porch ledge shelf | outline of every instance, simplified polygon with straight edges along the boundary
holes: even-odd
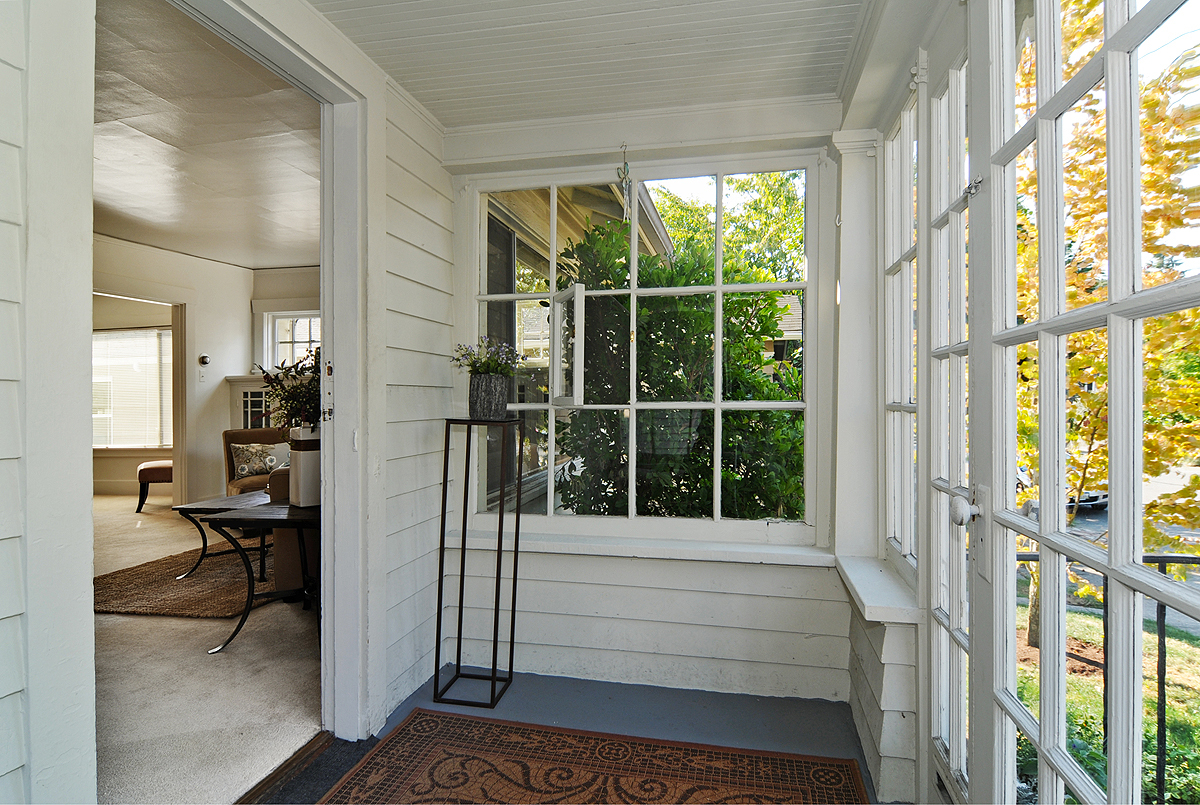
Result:
[[[820,547],[667,539],[594,537],[540,533],[522,533],[520,552],[633,558],[684,560],[834,568],[836,557],[828,550]],[[494,531],[470,529],[468,535],[468,550],[494,548],[496,536]],[[447,530],[447,548],[456,548],[460,538],[458,530]],[[505,550],[511,548],[511,533],[505,533]]]
[[[916,624],[922,622],[923,614],[914,592],[887,561],[872,557],[836,557],[836,566],[855,604],[866,620],[874,622]]]

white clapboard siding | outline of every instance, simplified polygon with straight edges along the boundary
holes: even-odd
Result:
[[[852,713],[868,765],[881,801],[911,801],[915,795],[915,781],[917,734],[916,702],[915,627],[909,624],[885,624],[865,621],[855,608],[851,614],[849,634],[851,647],[849,665],[852,693],[850,700]]]
[[[635,683],[651,681],[660,685],[762,695],[801,696],[844,701],[849,697],[850,627],[851,605],[836,569],[827,568],[558,554],[545,552],[534,541],[521,553],[516,636],[517,671]],[[494,596],[494,554],[474,547],[469,551],[463,632],[465,657],[470,664],[489,665]],[[443,652],[451,651],[457,618],[456,595],[443,601]],[[448,589],[457,590],[458,550],[448,550],[445,574]],[[502,607],[506,611],[512,590],[506,582],[501,589]],[[507,633],[508,617],[502,612],[501,633]],[[502,572],[512,573],[506,558]]]
[[[24,514],[21,497],[20,430],[21,417],[19,407],[23,335],[20,323],[24,264],[22,241],[24,189],[19,166],[25,126],[25,94],[22,86],[25,63],[26,0],[0,3],[0,110],[0,216],[0,343],[5,345],[0,363],[0,488],[0,737],[0,772],[0,802],[19,802],[28,800],[25,763],[27,724],[24,627],[25,587],[22,551]]]
[[[385,264],[387,416],[385,460],[386,507],[385,582],[386,618],[386,709],[390,711],[432,674],[433,613],[436,608],[436,559],[441,498],[441,455],[443,443],[443,418],[450,413],[453,376],[448,358],[452,351],[453,199],[450,176],[441,166],[442,133],[398,91],[388,92],[387,173],[387,230]]]

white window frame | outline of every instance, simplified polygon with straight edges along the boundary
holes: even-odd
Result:
[[[823,324],[814,291],[823,284],[833,293],[832,264],[824,263],[828,278],[818,279],[817,221],[821,211],[819,183],[821,152],[803,151],[769,157],[751,156],[698,163],[684,160],[631,166],[633,184],[680,177],[716,176],[718,191],[725,175],[795,170],[804,170],[806,191],[805,230],[806,282],[725,286],[718,267],[716,285],[641,289],[636,287],[636,244],[631,244],[631,291],[583,290],[584,297],[631,292],[633,316],[638,296],[715,294],[716,310],[721,311],[724,292],[805,291],[805,363],[803,401],[791,402],[648,402],[636,400],[636,386],[632,387],[630,403],[577,406],[588,410],[631,410],[630,430],[634,432],[637,410],[671,409],[676,410],[701,409],[714,411],[715,424],[714,449],[714,517],[701,519],[638,516],[632,488],[628,516],[584,516],[551,512],[544,515],[522,515],[522,532],[587,534],[601,539],[628,538],[630,519],[653,522],[655,539],[805,546],[827,543],[828,534],[813,525],[826,517],[827,508],[818,496],[816,447],[820,430],[812,401],[817,390],[812,380],[817,363],[812,357],[832,338],[819,336]],[[735,520],[720,518],[720,415],[723,410],[784,410],[805,410],[805,522],[773,520]],[[485,294],[487,193],[550,187],[550,197],[556,200],[558,187],[616,183],[614,169],[599,171],[574,171],[479,178],[468,183],[474,192],[472,239],[478,267],[474,285],[476,313],[471,316],[472,332],[460,341],[477,340],[488,301],[517,301],[547,298],[548,294]],[[495,526],[496,514],[478,510],[484,493],[473,487],[470,502],[474,527],[485,529]],[[551,403],[510,403],[510,412],[554,409]],[[631,488],[636,478],[636,455],[630,455],[629,470]],[[554,418],[551,414],[549,454],[554,455]],[[636,342],[631,345],[631,371],[636,372]],[[720,317],[713,338],[720,343]],[[714,389],[719,388],[720,374],[714,371]],[[634,193],[632,216],[637,216],[637,199]],[[557,221],[551,219],[552,242]]]
[[[317,297],[297,297],[282,299],[260,299],[252,300],[251,305],[252,316],[254,320],[253,335],[253,354],[256,359],[251,363],[257,363],[268,369],[272,369],[276,364],[275,321],[281,318],[322,316],[320,301]],[[325,336],[328,322],[322,319],[322,335]]]

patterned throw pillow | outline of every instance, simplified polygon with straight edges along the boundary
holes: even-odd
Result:
[[[271,444],[257,444],[231,445],[234,463],[235,479],[267,474],[276,469],[289,466],[290,462],[290,451],[287,443]]]

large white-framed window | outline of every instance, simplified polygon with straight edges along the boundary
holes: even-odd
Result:
[[[93,332],[93,398],[92,415],[94,447],[170,447],[172,443],[172,333],[170,328],[142,328],[136,329],[103,330]]]
[[[1182,772],[1197,727],[1194,634],[1200,630],[1200,596],[1189,570],[1200,543],[1200,481],[1196,477],[1200,376],[1192,366],[1200,354],[1200,194],[1196,193],[1200,123],[1196,113],[1200,59],[1200,1],[990,0],[990,13],[973,15],[992,43],[987,78],[974,82],[979,103],[1004,101],[973,113],[972,152],[982,158],[987,215],[973,220],[972,277],[978,260],[988,281],[972,283],[970,346],[972,405],[971,492],[981,499],[984,516],[972,524],[972,557],[971,619],[994,639],[972,646],[971,729],[989,753],[983,767],[995,770],[974,793],[980,798],[1014,801],[1019,791],[1042,802],[1190,801],[1199,796]]]
[[[785,542],[812,542],[812,526],[805,525],[806,429],[806,338],[809,282],[805,238],[811,191],[806,178],[816,159],[800,156],[779,166],[690,171],[634,170],[627,193],[617,177],[485,190],[480,194],[481,285],[478,297],[480,334],[512,343],[529,359],[515,381],[510,408],[526,421],[524,512],[568,521],[599,518],[661,518],[659,522],[723,522],[725,538],[764,538],[769,522]],[[497,510],[500,446],[489,444],[479,499],[480,511]],[[574,303],[556,305],[553,296],[580,285],[582,316]],[[552,326],[553,310],[562,309],[559,329]]]
[[[282,364],[292,364],[315,352],[321,345],[321,317],[319,311],[290,311],[268,313],[266,317],[269,337],[270,366],[278,367]]]

